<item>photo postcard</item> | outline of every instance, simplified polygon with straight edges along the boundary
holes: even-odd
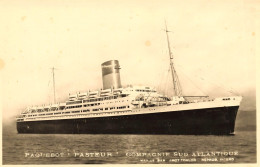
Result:
[[[132,1],[104,0],[30,1],[26,0],[12,1],[1,0],[0,5],[0,47],[1,102],[2,116],[2,165],[33,165],[114,164],[138,164],[144,165],[155,164],[188,165],[215,164],[232,165],[257,165],[256,76],[256,54],[259,25],[259,1],[227,1],[193,0]]]

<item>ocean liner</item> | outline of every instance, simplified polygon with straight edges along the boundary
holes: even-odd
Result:
[[[234,134],[235,122],[238,110],[242,97],[238,96],[213,98],[206,96],[183,96],[179,80],[173,62],[173,57],[170,46],[167,28],[166,26],[166,33],[168,45],[173,86],[174,97],[168,97],[159,93],[153,88],[145,86],[132,86],[122,87],[120,77],[120,66],[118,60],[112,60],[105,62],[101,65],[102,69],[103,89],[96,91],[89,91],[81,93],[71,94],[66,102],[40,106],[29,107],[17,117],[17,129],[18,133],[25,133],[80,134],[156,134],[201,135],[227,135]]]

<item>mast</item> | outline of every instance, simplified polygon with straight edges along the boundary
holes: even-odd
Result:
[[[54,72],[55,68],[53,67],[54,68],[50,68],[52,69],[53,79],[53,90],[54,92],[53,91],[54,97],[54,105],[56,102],[55,89],[55,77]]]
[[[170,60],[170,66],[172,77],[173,83],[174,95],[177,96],[181,96],[182,94],[181,86],[179,82],[178,76],[175,70],[173,60],[173,55],[171,51],[170,43],[168,34],[169,30],[168,32],[166,21],[165,22],[165,30],[167,39],[168,47],[169,54]]]

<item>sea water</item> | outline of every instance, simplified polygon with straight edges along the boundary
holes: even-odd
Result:
[[[238,131],[235,136],[193,135],[106,135],[102,134],[98,135],[84,134],[19,134],[14,130],[7,131],[3,135],[3,164],[101,164],[99,163],[108,164],[114,163],[119,164],[184,164],[197,163],[202,164],[231,163],[256,163],[256,131]]]

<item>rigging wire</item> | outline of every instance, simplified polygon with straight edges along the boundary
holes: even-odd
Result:
[[[175,96],[179,96],[183,93],[182,92],[180,81],[178,77],[177,73],[174,67],[173,56],[171,49],[170,44],[168,33],[169,32],[167,28],[166,19],[165,22],[165,29],[167,40],[168,47],[168,51],[170,59],[170,67],[172,75],[173,84],[173,88]],[[206,95],[206,93],[201,89],[193,82],[192,82],[186,74],[182,71],[182,72],[191,83],[199,90],[204,94]],[[215,82],[214,85],[216,85],[220,88],[221,88],[226,91],[232,94],[236,94],[237,96],[237,93],[231,87],[231,90],[228,90],[221,86],[218,86]],[[168,84],[168,76],[169,72],[168,70],[167,78],[167,82]],[[166,89],[168,88],[168,85],[166,84],[165,90]],[[176,63],[177,65],[182,67],[183,66],[179,65]],[[203,79],[201,80],[205,80],[201,77],[198,77]],[[195,76],[197,76],[196,73]],[[213,84],[212,82],[211,84]]]
[[[214,83],[208,80],[207,79],[207,83],[209,83],[217,87],[217,88],[221,88],[222,90],[226,90],[225,91],[238,96],[239,95],[241,95],[236,91],[234,91],[231,87],[231,90],[229,90],[226,88],[225,87],[225,86],[219,83]],[[202,80],[206,80],[202,77],[200,76],[197,75],[199,74],[194,74],[196,77]],[[183,66],[177,63],[176,62],[177,66],[181,67],[179,69],[183,68]],[[203,71],[201,69],[198,70]],[[190,81],[191,81],[191,80],[187,77]],[[182,73],[184,74],[183,71]],[[195,84],[194,85],[197,87]],[[202,91],[201,88],[200,90]],[[220,86],[221,85],[223,86]]]
[[[160,75],[160,78],[159,83],[157,87],[158,88],[157,91],[162,91],[163,90],[162,86],[162,82],[164,79],[164,75]]]
[[[173,56],[173,52],[172,54],[171,48],[168,32],[172,32],[167,29],[166,19],[165,21],[165,31],[167,39],[168,52],[170,60],[170,65],[172,77],[173,85],[174,95],[177,96],[181,96],[182,94],[181,85],[180,85],[178,76],[174,67]]]
[[[240,93],[236,92],[238,91],[233,91],[235,90],[231,87],[228,88],[222,84],[218,82],[219,83],[215,82],[212,82],[208,80],[206,81],[208,82],[217,87],[217,88],[221,88],[221,89],[225,90],[225,91],[235,95],[240,96]],[[198,77],[201,78],[202,80],[206,80],[202,77]],[[214,74],[217,75],[219,78],[218,74]],[[201,69],[198,70],[203,71]]]
[[[207,95],[204,91],[191,80],[180,68],[179,70],[183,75],[184,76],[195,86],[198,90],[200,90],[202,94]]]
[[[182,89],[179,78],[175,69],[176,68],[173,68],[175,77],[175,82],[177,90],[176,88],[177,92],[178,97],[179,96],[182,95]]]
[[[169,83],[168,82],[170,70],[171,67],[169,67],[167,74],[165,86],[165,90],[164,91],[165,95],[166,95],[168,91],[167,92]]]
[[[221,83],[212,83],[211,81],[211,83],[220,88],[221,88],[230,93],[233,94],[237,95],[237,96],[241,94],[237,92],[239,91],[235,91],[234,88],[230,87],[228,87],[228,88]],[[219,78],[220,78],[219,74],[214,74]],[[203,71],[201,69],[198,70]]]

